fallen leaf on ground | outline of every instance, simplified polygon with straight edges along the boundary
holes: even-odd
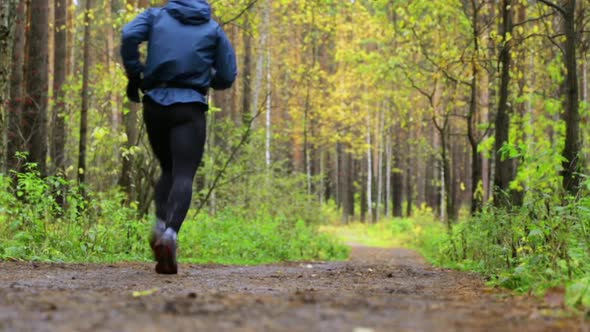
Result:
[[[152,289],[140,291],[134,291],[132,294],[133,297],[137,297],[148,296],[153,294],[160,290],[158,289],[160,288],[152,288]]]

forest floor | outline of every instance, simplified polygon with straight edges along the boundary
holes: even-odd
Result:
[[[140,263],[96,264],[57,264],[10,262],[0,262],[0,330],[71,331],[193,331],[197,330],[284,331],[349,331],[354,332],[389,331],[589,331],[589,326],[578,318],[567,318],[560,299],[543,301],[529,297],[515,296],[504,291],[487,288],[479,277],[472,274],[430,267],[416,252],[404,249],[388,249],[353,247],[350,260],[345,262],[309,263],[293,263],[253,266],[233,266],[181,264],[178,276],[157,275],[153,271],[153,264]]]

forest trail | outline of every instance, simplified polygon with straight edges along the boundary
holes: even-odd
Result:
[[[181,264],[178,276],[164,276],[153,273],[153,264],[142,263],[98,264],[53,264],[0,262],[0,331],[192,331],[200,330],[281,331],[509,331],[584,331],[588,329],[577,319],[555,318],[558,312],[530,298],[514,297],[504,292],[487,289],[480,278],[471,274],[429,267],[416,252],[408,250],[354,247],[348,262],[306,263],[291,263],[245,267],[231,266]]]

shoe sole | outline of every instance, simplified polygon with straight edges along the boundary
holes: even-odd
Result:
[[[172,248],[163,244],[156,244],[154,247],[154,252],[157,263],[155,269],[158,274],[177,274],[177,263]]]

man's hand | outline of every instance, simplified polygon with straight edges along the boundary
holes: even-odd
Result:
[[[126,93],[129,100],[136,103],[140,103],[141,102],[139,92],[141,84],[141,80],[140,75],[133,75],[128,77],[128,81]]]

